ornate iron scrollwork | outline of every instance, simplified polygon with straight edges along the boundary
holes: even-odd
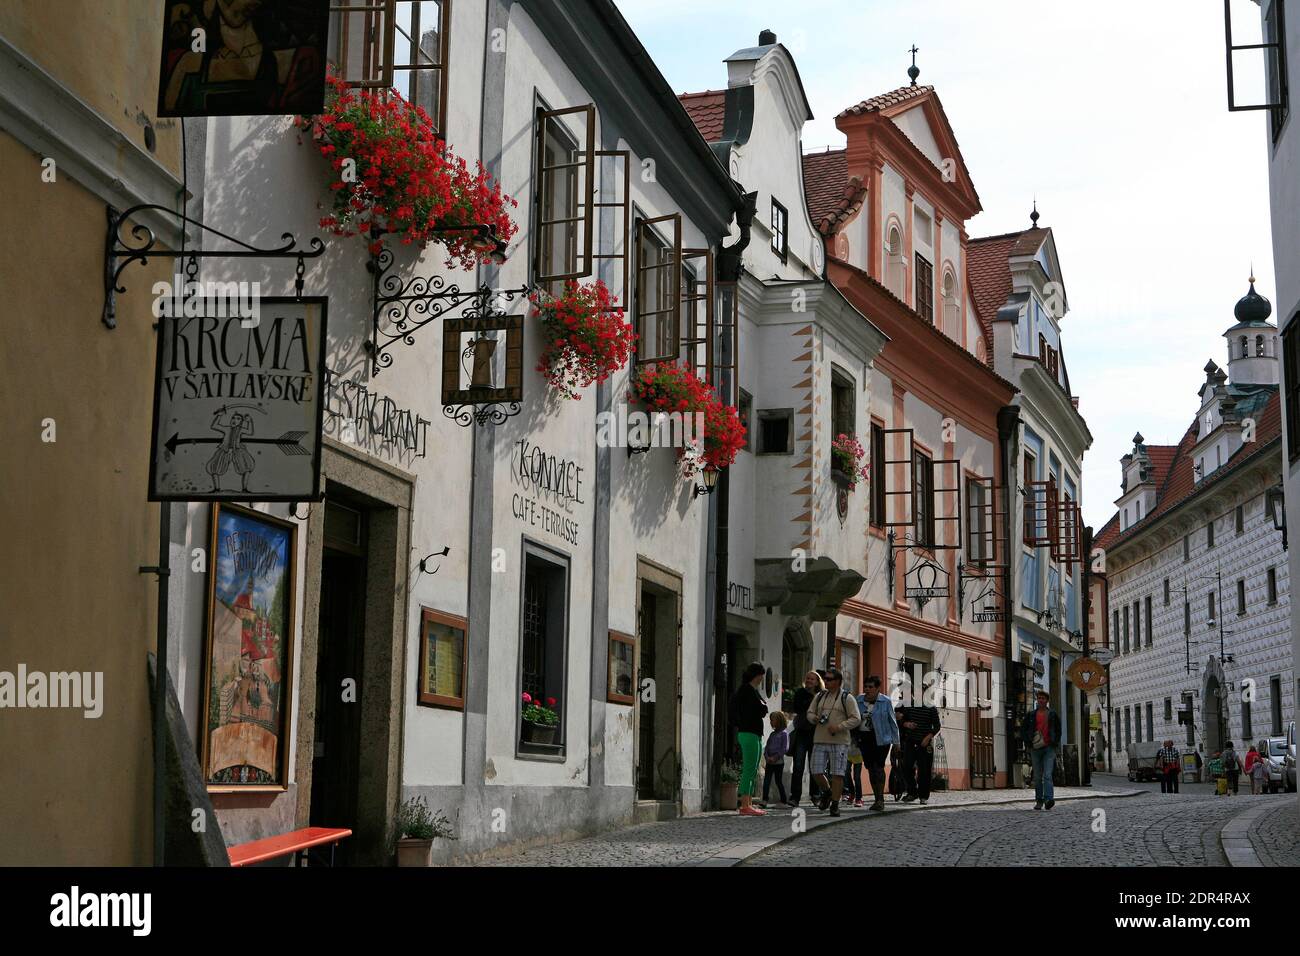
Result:
[[[420,276],[405,280],[393,270],[394,253],[386,246],[366,264],[373,277],[372,335],[365,347],[372,357],[373,374],[392,365],[393,356],[389,350],[397,344],[414,345],[414,335],[430,323],[455,313],[469,302],[477,300],[478,305],[461,313],[466,316],[474,314],[485,315],[492,299],[509,303],[529,293],[528,287],[493,291],[490,287],[464,288],[440,275]]]
[[[298,247],[296,238],[289,232],[282,233],[282,245],[271,248],[259,248],[222,232],[180,212],[158,204],[139,204],[119,213],[113,206],[106,207],[107,231],[105,249],[103,322],[108,329],[116,328],[116,294],[127,291],[120,283],[122,271],[133,262],[147,263],[150,257],[187,259],[186,274],[192,281],[197,275],[197,260],[201,258],[292,258],[297,260],[295,287],[296,296],[301,299],[304,283],[305,259],[319,257],[325,250],[325,243],[317,236],[310,240],[309,251]],[[188,249],[183,250],[157,249],[157,237],[151,228],[137,221],[130,229],[131,243],[122,239],[121,230],[127,221],[144,212],[148,212],[174,218],[179,224],[196,226],[201,231],[221,238],[237,247],[232,250]]]

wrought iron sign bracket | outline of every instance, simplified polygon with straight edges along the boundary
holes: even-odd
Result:
[[[373,278],[372,334],[365,347],[371,358],[373,375],[392,364],[393,356],[390,350],[398,344],[413,345],[415,333],[431,323],[453,314],[468,303],[476,301],[478,314],[487,316],[491,301],[513,302],[532,291],[529,286],[494,291],[488,286],[462,288],[458,283],[450,283],[441,275],[415,277],[405,282],[393,269],[394,253],[386,246],[366,264]]]
[[[197,277],[198,258],[256,258],[265,259],[296,258],[295,298],[302,298],[306,258],[318,258],[325,250],[325,243],[318,237],[312,237],[307,250],[299,247],[293,234],[286,232],[281,235],[282,245],[272,248],[260,248],[228,235],[180,212],[158,204],[139,204],[119,213],[113,206],[106,206],[107,230],[105,247],[103,324],[110,329],[116,328],[116,294],[127,291],[120,283],[122,271],[133,262],[147,263],[150,257],[187,260],[186,272],[191,281]],[[143,212],[175,219],[183,230],[186,224],[231,243],[237,248],[231,250],[189,249],[183,251],[157,248],[157,238],[152,229],[138,221],[130,229],[131,243],[122,239],[121,230],[128,220],[139,217]]]
[[[958,577],[958,588],[959,620],[963,620],[966,604],[966,586],[968,582],[981,582],[983,587],[973,599],[971,605],[988,596],[997,594],[997,585],[1000,580],[1004,565],[983,565],[978,572],[972,572],[964,562],[959,562],[957,567]],[[1010,615],[1004,595],[1000,612],[974,610],[973,622],[982,623],[1009,622]]]

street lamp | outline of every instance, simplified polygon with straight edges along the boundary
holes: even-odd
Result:
[[[696,498],[702,495],[712,494],[716,487],[718,479],[719,473],[716,469],[706,468],[701,471],[700,475],[701,481],[695,485],[692,497]]]
[[[1278,484],[1268,489],[1266,493],[1266,509],[1272,520],[1274,528],[1281,533],[1283,550],[1287,550],[1288,546],[1287,535],[1284,492],[1282,484]]]

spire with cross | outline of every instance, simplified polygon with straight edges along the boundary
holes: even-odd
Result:
[[[916,55],[919,51],[918,47],[914,44],[910,50],[912,57],[912,64],[907,71],[910,78],[912,87],[917,87],[917,81],[920,71],[916,64]]]

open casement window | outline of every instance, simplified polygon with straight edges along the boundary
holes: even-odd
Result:
[[[1054,560],[1066,565],[1078,563],[1081,559],[1081,523],[1079,506],[1067,493],[1057,504],[1051,544],[1051,555]]]
[[[936,550],[959,550],[962,546],[963,513],[961,504],[962,464],[959,459],[943,460],[930,461],[931,474],[929,507],[933,510],[929,525],[932,529],[930,545]]]
[[[967,478],[968,491],[965,509],[966,517],[966,564],[983,569],[1002,563],[998,560],[1005,523],[1005,510],[999,507],[1004,488],[994,485],[993,477],[971,476]]]
[[[629,266],[630,256],[628,242],[631,221],[630,184],[630,152],[626,150],[596,150],[595,155],[599,178],[599,200],[594,203],[594,209],[616,209],[613,244],[609,250],[604,250],[598,245],[592,256],[593,260],[617,260],[621,269],[618,297],[608,311],[626,314],[629,285]]]
[[[680,312],[683,332],[682,345],[686,352],[685,359],[688,365],[702,381],[713,382],[714,365],[714,259],[711,249],[682,249],[682,279]]]
[[[678,361],[681,337],[682,229],[680,213],[665,216],[637,220],[634,232],[635,306],[635,331],[638,336],[637,364]],[[667,232],[667,239],[660,234],[660,226]]]
[[[410,102],[423,108],[440,136],[446,132],[447,68],[450,40],[451,0],[334,0],[331,4],[331,60],[344,80],[354,87],[397,91]]]
[[[738,324],[739,286],[734,281],[716,284],[719,298],[713,333],[713,382],[724,404],[739,408],[742,401],[738,378],[738,353],[739,349]],[[750,427],[749,419],[745,418],[746,429]]]
[[[1055,483],[1050,480],[1043,481],[1035,480],[1026,482],[1024,494],[1024,524],[1023,539],[1025,544],[1031,547],[1036,547],[1045,545],[1052,546],[1058,515]]]
[[[552,294],[560,294],[565,281],[584,278],[592,274],[596,152],[594,146],[596,116],[594,104],[551,110],[539,108],[536,115],[534,280]],[[573,134],[571,122],[581,127],[579,134]]]
[[[873,474],[871,478],[884,483],[884,526],[888,528],[907,528],[913,526],[916,512],[914,469],[913,429],[884,429],[882,433],[884,451],[883,470],[879,478]],[[901,436],[901,450],[897,447],[900,442],[895,436]]]

